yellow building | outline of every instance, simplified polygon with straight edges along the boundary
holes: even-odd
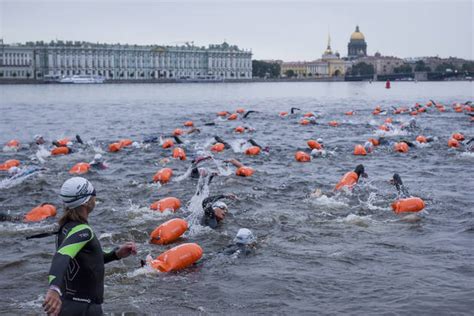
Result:
[[[281,74],[284,78],[286,76],[288,71],[293,71],[296,77],[306,77],[308,72],[307,66],[307,62],[283,62],[281,65]]]

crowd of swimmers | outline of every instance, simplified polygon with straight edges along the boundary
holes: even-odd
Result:
[[[57,251],[53,259],[49,276],[49,286],[44,303],[45,311],[50,314],[73,315],[78,314],[102,315],[104,264],[137,253],[136,245],[130,241],[108,252],[103,251],[97,238],[88,222],[88,216],[95,207],[96,192],[91,182],[81,176],[92,170],[103,170],[109,167],[102,154],[95,154],[93,161],[77,163],[68,172],[74,176],[62,184],[60,196],[64,206],[64,214],[59,221],[59,229],[53,234],[57,235]],[[205,161],[216,160],[215,154],[235,147],[246,155],[255,156],[270,152],[270,148],[260,144],[252,138],[232,145],[220,136],[215,136],[207,153],[191,153],[192,158],[188,177],[200,179],[196,195],[202,194],[202,188],[209,185],[214,177],[222,175],[219,170],[203,167]],[[127,139],[122,139],[108,145],[109,153],[117,153],[128,147],[140,148],[158,142],[162,148],[171,150],[171,157],[178,160],[188,160],[182,136],[201,132],[191,120],[184,123],[186,129],[176,128],[171,135],[146,137],[141,143]],[[164,272],[180,270],[198,261],[202,255],[202,249],[196,243],[186,243],[170,249],[156,258],[143,263]],[[47,151],[51,156],[67,155],[89,147],[78,134],[73,139],[65,138],[52,141],[49,149],[43,136],[37,134],[29,145],[21,145],[18,140],[12,140],[5,144],[4,151],[15,152],[26,147],[33,151]],[[202,196],[200,225],[216,229],[224,222],[229,209],[225,201],[238,199],[232,194]],[[365,155],[373,153],[377,146],[391,146],[395,152],[406,153],[411,148],[421,144],[440,141],[437,137],[418,135],[415,140],[401,139],[395,142],[383,137],[375,137],[354,146],[353,155]],[[393,174],[391,181],[397,191],[397,199],[390,205],[396,214],[421,212],[426,206],[421,198],[410,195],[399,174]],[[185,219],[175,218],[159,225],[150,235],[150,243],[165,245],[173,243],[188,229],[189,224]],[[40,163],[25,167],[15,158],[0,163],[0,172],[5,172],[6,177],[3,181],[13,181],[20,178],[25,178],[45,170],[40,164],[46,155],[36,156]],[[400,124],[399,128],[414,133],[417,129],[417,122],[414,118],[431,111],[447,112],[446,106],[430,101],[424,105],[418,104],[410,108],[393,108],[393,115],[408,114],[414,117],[405,123]],[[54,205],[45,202],[24,215],[15,215],[0,212],[0,221],[11,221],[34,222],[56,216],[57,211]],[[253,253],[257,239],[248,228],[240,228],[233,242],[221,252],[238,256]],[[308,149],[300,150],[295,153],[295,160],[303,163],[319,157],[326,157],[332,154],[326,147],[322,138],[307,140]],[[359,164],[345,174],[335,186],[334,191],[352,190],[358,183],[360,179],[368,176],[364,166]],[[281,112],[277,115],[283,119],[301,117],[299,125],[319,124],[319,115],[312,112],[301,114],[299,108],[291,108],[289,112]],[[456,131],[447,141],[447,147],[473,151],[474,140]],[[180,199],[168,197],[151,204],[150,209],[158,211],[175,211],[181,207]],[[251,177],[256,171],[235,158],[222,161],[235,167],[235,176]],[[236,110],[234,114],[226,111],[217,113],[221,120],[248,120],[255,111]],[[153,177],[153,182],[165,185],[174,177],[172,168],[162,168]],[[471,102],[453,105],[453,111],[468,115],[472,123],[474,110]],[[395,128],[393,120],[389,118],[378,128],[387,133]],[[235,134],[253,131],[252,127],[243,124],[234,129]],[[375,116],[386,114],[390,111],[377,106],[371,114]],[[329,126],[337,127],[341,123],[330,120]],[[354,116],[356,111],[347,111],[345,115]],[[43,237],[51,234],[39,234],[31,237]],[[204,126],[213,126],[216,122],[208,122]],[[165,164],[171,160],[166,158],[161,161]]]

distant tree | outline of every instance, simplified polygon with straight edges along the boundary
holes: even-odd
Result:
[[[278,78],[280,74],[280,65],[276,63],[270,63],[262,61],[256,60],[252,60],[252,75],[253,77],[264,78]]]
[[[411,73],[413,72],[412,67],[408,64],[403,64],[398,67],[395,67],[394,69],[394,73]]]
[[[431,71],[431,68],[427,66],[423,60],[420,60],[415,63],[415,71],[419,72],[426,71]]]
[[[290,69],[286,71],[285,72],[286,77],[291,78],[295,76],[296,75],[294,71],[291,69]]]
[[[446,72],[447,70],[448,69],[452,69],[450,70],[455,71],[456,69],[456,67],[452,64],[444,62],[436,67],[435,70],[437,72]]]
[[[466,72],[470,72],[470,73],[474,72],[474,62],[472,61],[468,61],[470,62],[463,63],[462,67],[462,71]]]
[[[350,71],[350,74],[353,75],[373,75],[375,72],[374,66],[370,64],[368,64],[364,62],[360,62],[360,63],[353,65]]]

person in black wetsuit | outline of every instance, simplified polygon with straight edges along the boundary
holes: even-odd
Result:
[[[398,193],[398,197],[401,198],[405,198],[410,196],[407,189],[406,188],[403,184],[401,178],[398,173],[395,173],[393,176],[392,180],[390,181],[396,188]]]
[[[214,229],[217,227],[219,222],[223,221],[225,217],[228,210],[227,206],[223,201],[219,201],[225,198],[235,200],[236,196],[232,194],[228,194],[226,195],[218,195],[209,197],[203,200],[202,205],[204,212],[203,218],[201,220],[201,225],[210,227]]]
[[[249,229],[245,228],[241,228],[234,239],[232,244],[229,245],[220,252],[225,255],[235,256],[236,257],[247,256],[251,254],[255,251],[255,248],[257,241],[253,234]]]
[[[45,312],[51,315],[103,315],[102,308],[104,286],[104,264],[136,253],[136,247],[134,243],[127,243],[109,252],[103,252],[99,240],[88,223],[88,216],[95,206],[95,190],[89,181],[81,177],[73,177],[65,182],[61,188],[60,196],[65,204],[65,214],[59,221],[60,228],[57,239],[57,251],[54,255],[49,273],[49,287],[43,305]]]

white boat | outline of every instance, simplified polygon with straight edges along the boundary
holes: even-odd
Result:
[[[87,84],[100,83],[104,83],[105,79],[106,78],[101,76],[83,75],[74,75],[72,76],[68,76],[63,78],[59,80],[59,83],[70,83]]]

